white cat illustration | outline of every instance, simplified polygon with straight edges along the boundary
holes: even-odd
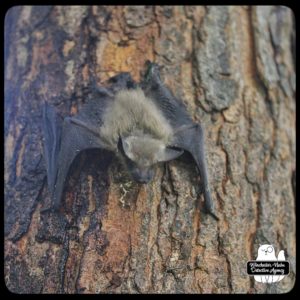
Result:
[[[285,259],[284,250],[281,250],[278,255],[278,258],[276,257],[274,247],[271,245],[265,244],[260,246],[258,250],[258,255],[256,259],[258,261],[285,261]],[[286,276],[283,275],[255,275],[254,278],[257,282],[268,283],[272,283],[277,282],[281,280]]]

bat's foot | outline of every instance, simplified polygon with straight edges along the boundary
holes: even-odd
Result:
[[[112,77],[109,79],[109,83],[113,84],[112,89],[115,91],[117,91],[125,89],[131,89],[136,88],[136,84],[132,78],[129,72],[122,72],[117,75]]]
[[[98,94],[106,96],[113,97],[113,94],[106,88],[98,85],[97,81],[94,75],[92,73],[91,83],[90,81],[90,86],[89,86],[92,91],[96,91]]]
[[[161,81],[160,74],[160,67],[159,65],[148,60],[147,60],[145,64],[147,69],[145,75],[145,80],[148,81],[154,80],[155,81]]]

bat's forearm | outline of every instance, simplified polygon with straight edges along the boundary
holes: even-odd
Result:
[[[87,130],[92,133],[98,137],[100,137],[99,132],[98,130],[88,125],[84,122],[78,119],[70,117],[68,117],[64,120],[67,120],[72,123],[81,127]]]

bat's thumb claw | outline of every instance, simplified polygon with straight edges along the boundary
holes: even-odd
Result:
[[[212,201],[208,202],[207,201],[205,208],[206,213],[212,216],[215,220],[219,221],[219,217],[216,214],[213,206],[211,202]]]
[[[214,206],[210,196],[210,192],[208,186],[204,187],[204,194],[205,204],[204,209],[205,207],[205,212],[210,215],[216,220],[219,221],[219,219],[215,212]]]
[[[212,213],[211,211],[207,213],[209,214],[217,221],[219,221],[220,220],[218,216],[213,212]]]
[[[205,214],[209,215],[215,219],[217,221],[219,221],[220,220],[218,216],[216,215],[215,211],[211,208],[209,208],[205,207],[204,210]]]

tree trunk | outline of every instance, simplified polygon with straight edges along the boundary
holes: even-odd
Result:
[[[16,293],[279,293],[290,291],[295,281],[295,28],[293,13],[287,7],[184,7],[44,6],[17,6],[8,10],[5,21],[5,281],[9,290]],[[43,156],[42,109],[45,99],[64,116],[76,114],[89,97],[89,83],[94,76],[100,86],[112,76],[122,72],[130,72],[135,80],[140,81],[146,59],[164,66],[162,78],[177,97],[183,99],[191,116],[205,127],[206,151],[210,185],[219,221],[204,213],[197,203],[201,200],[200,181],[194,164],[188,156],[157,167],[155,178],[151,184],[140,185],[127,180],[118,161],[109,154],[90,150],[77,158],[70,175],[59,213],[49,212],[50,195],[46,182],[46,170]],[[284,249],[286,258],[291,262],[290,274],[277,284],[258,283],[246,273],[246,261],[256,259],[259,244],[272,244],[277,252]]]

